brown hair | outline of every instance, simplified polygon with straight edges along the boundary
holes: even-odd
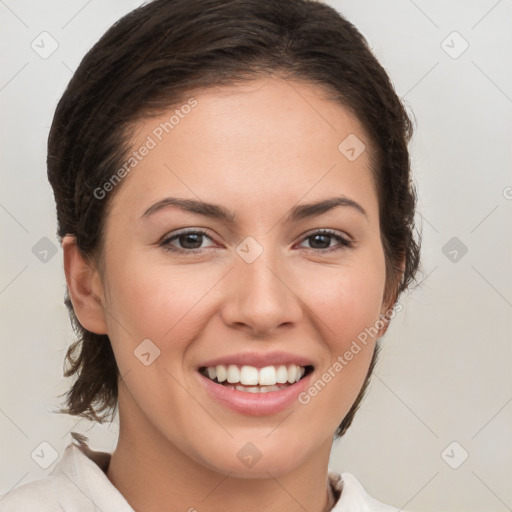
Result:
[[[307,0],[155,0],[129,13],[113,25],[84,57],[57,106],[48,141],[48,177],[55,194],[59,240],[67,234],[73,234],[83,257],[101,266],[104,222],[117,185],[104,200],[93,193],[114,175],[128,155],[131,129],[137,121],[159,114],[182,101],[193,91],[221,85],[228,85],[272,74],[317,85],[353,113],[363,126],[371,143],[372,166],[378,189],[382,241],[386,260],[386,280],[385,301],[392,305],[413,280],[419,265],[419,243],[413,233],[416,198],[410,175],[410,160],[407,146],[412,134],[412,124],[387,75],[372,53],[365,39],[353,25],[332,8],[318,1]],[[77,339],[68,349],[66,359],[70,366],[64,373],[65,377],[78,376],[66,396],[66,407],[59,411],[103,422],[110,412],[113,418],[117,406],[119,373],[108,336],[84,330],[76,316],[67,290],[65,300]],[[335,434],[340,437],[350,425],[362,398],[378,354],[377,344],[363,387],[352,407]]]

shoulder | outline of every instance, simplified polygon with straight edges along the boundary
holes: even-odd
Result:
[[[64,510],[58,498],[63,497],[73,492],[69,485],[63,480],[61,476],[53,474],[44,478],[31,482],[25,484],[0,496],[0,512],[21,512],[25,511],[36,512],[46,512]]]
[[[91,450],[85,445],[81,446],[71,443],[65,450],[59,462],[50,475],[38,480],[24,484],[0,496],[0,512],[66,512],[104,510],[115,510],[119,512],[134,512],[119,492],[106,477],[105,470],[108,465],[110,454]]]
[[[365,489],[356,477],[350,473],[345,472],[338,476],[339,485],[341,490],[341,495],[339,499],[332,510],[332,512],[351,512],[355,510],[359,512],[398,512],[399,509],[381,502],[369,495]],[[334,471],[332,474],[335,475]]]

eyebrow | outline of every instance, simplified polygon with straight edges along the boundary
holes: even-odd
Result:
[[[225,222],[229,224],[234,224],[236,217],[234,213],[222,206],[192,199],[185,199],[173,197],[166,197],[149,207],[140,218],[140,220],[146,219],[158,211],[170,206],[177,207],[185,211]],[[288,223],[321,215],[338,206],[349,207],[354,209],[366,217],[367,213],[361,205],[353,200],[344,196],[325,199],[317,202],[306,203],[294,206],[290,211],[286,219]]]

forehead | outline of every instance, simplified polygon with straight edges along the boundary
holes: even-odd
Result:
[[[374,185],[370,165],[369,143],[361,123],[342,105],[326,98],[324,90],[319,86],[284,79],[262,78],[242,85],[217,87],[197,92],[158,116],[138,123],[131,141],[132,161],[114,200],[113,208],[129,205],[130,210],[140,215],[149,201],[164,198],[166,193],[224,204],[234,203],[259,208],[264,203],[294,203],[302,197],[312,200],[329,192],[350,193],[356,196],[374,194]]]

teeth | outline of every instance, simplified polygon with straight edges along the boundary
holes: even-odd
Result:
[[[250,387],[246,387],[239,385],[237,385],[233,388],[239,391],[254,393],[265,393],[270,392],[277,391],[287,386],[283,386],[279,387],[275,385],[273,386],[265,386],[261,387],[257,386]]]
[[[276,374],[276,381],[279,383],[286,383],[288,380],[288,372],[286,366],[282,365],[278,367]]]
[[[288,384],[283,385],[265,386],[245,386],[238,384],[239,385],[228,384],[224,384],[224,388],[225,387],[235,390],[252,393],[263,393],[277,391],[284,388],[288,387]]]
[[[276,380],[276,371],[275,367],[271,366],[267,366],[259,370],[259,381],[258,381],[260,385],[275,385],[277,381]]]
[[[216,378],[219,383],[227,381],[225,385],[237,389],[235,386],[229,386],[229,384],[241,384],[245,386],[266,386],[263,388],[257,387],[243,388],[243,391],[256,392],[261,392],[272,391],[276,384],[292,384],[300,380],[305,374],[306,368],[291,364],[287,366],[283,365],[258,368],[247,365],[239,367],[236,365],[218,365],[214,367],[208,367],[204,373],[207,376],[212,380]]]
[[[229,365],[227,368],[227,382],[230,383],[236,383],[240,382],[240,372],[239,368],[235,365]]]
[[[216,377],[219,382],[224,382],[227,378],[227,374],[226,367],[223,365],[217,365],[215,368],[213,373],[214,373],[213,377],[211,376],[209,372],[210,368],[208,368],[208,375],[212,380]]]
[[[288,381],[290,384],[295,382],[299,380],[300,378],[300,368],[295,365],[289,365],[288,368]]]
[[[259,373],[257,368],[250,366],[242,366],[240,373],[240,382],[245,385],[257,385],[259,382]]]

